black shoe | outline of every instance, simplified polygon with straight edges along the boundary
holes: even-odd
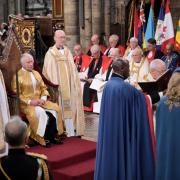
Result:
[[[55,137],[51,142],[51,143],[56,144],[63,144],[64,143],[62,138],[58,137]]]
[[[46,148],[50,148],[51,146],[51,144],[49,140],[45,140],[45,145],[41,145]]]

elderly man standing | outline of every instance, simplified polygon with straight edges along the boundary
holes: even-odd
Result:
[[[5,138],[7,142],[9,145],[9,150],[8,155],[1,158],[0,161],[0,179],[3,180],[8,180],[12,179],[21,180],[34,180],[38,179],[45,180],[51,180],[52,178],[49,171],[48,166],[46,162],[47,158],[45,155],[32,153],[26,153],[25,150],[25,145],[27,144],[28,138],[28,129],[26,123],[21,120],[18,116],[15,116],[6,124],[5,129]]]
[[[47,97],[49,94],[45,85],[40,75],[37,71],[33,70],[34,59],[30,54],[26,53],[21,56],[21,62],[22,68],[18,72],[18,81],[19,79],[18,88],[16,85],[16,77],[13,78],[12,83],[12,90],[17,93],[17,88],[19,89],[20,109],[26,116],[30,125],[31,137],[33,139],[42,145],[46,147],[49,143],[49,141],[53,143],[63,143],[59,136],[64,133],[62,118],[60,107],[55,103],[48,101]]]
[[[8,102],[7,97],[6,90],[4,82],[3,75],[0,69],[0,156],[1,156],[6,153],[7,153],[7,147],[5,143],[4,136],[4,130],[5,124],[9,121],[10,117]]]
[[[65,125],[66,131],[68,136],[75,136],[74,129],[76,129],[76,135],[84,135],[85,122],[84,121],[84,115],[82,99],[82,94],[80,82],[78,74],[76,67],[74,63],[73,57],[69,49],[65,44],[66,37],[65,32],[61,30],[57,30],[54,35],[54,37],[55,43],[53,47],[50,47],[45,56],[43,69],[43,73],[46,78],[53,83],[59,85],[59,104],[61,107],[62,113],[62,117]]]

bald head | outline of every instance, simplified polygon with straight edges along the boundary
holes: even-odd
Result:
[[[65,32],[62,30],[56,30],[54,36],[55,46],[58,48],[60,48],[64,46],[65,45],[66,37]]]
[[[27,126],[25,122],[23,122],[19,116],[15,116],[13,117],[12,117],[10,121],[6,124],[5,129],[5,138],[8,144],[12,147],[22,146],[25,145],[26,141],[25,143],[27,136]]]
[[[150,64],[150,72],[153,78],[153,79],[157,80],[166,70],[166,64],[160,59],[157,59],[153,60]]]
[[[168,43],[166,46],[166,52],[167,54],[171,53],[174,49],[174,44],[172,43]]]
[[[112,65],[113,72],[116,74],[120,75],[124,77],[124,79],[128,78],[129,74],[129,62],[125,60],[119,59],[118,59],[114,61]]]
[[[94,45],[99,45],[99,35],[98,34],[94,34],[91,38],[91,43]]]
[[[77,56],[81,55],[82,51],[82,48],[80,44],[76,44],[74,47],[74,52],[75,56]]]
[[[120,56],[120,50],[117,48],[112,48],[110,52],[110,56],[109,54],[110,57],[113,61],[119,58]]]

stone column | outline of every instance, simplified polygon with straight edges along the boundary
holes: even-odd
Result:
[[[110,4],[110,0],[105,0],[104,3],[104,30],[106,37],[107,40],[109,36],[110,34],[110,8],[111,8]]]
[[[8,0],[8,14],[16,14],[16,1],[12,0]]]
[[[0,0],[0,23],[4,21],[4,0]]]
[[[101,27],[102,26],[101,22],[102,24],[101,19],[101,1],[99,0],[92,0],[92,34],[96,34],[94,33],[100,34],[101,32]]]
[[[91,1],[92,0],[84,0],[84,11],[85,15],[84,13],[85,19],[85,27],[84,31],[85,41],[83,44],[83,39],[81,42],[84,48],[85,48],[89,45],[92,34],[92,11],[91,4],[92,6]]]
[[[78,1],[76,0],[65,0],[64,3],[64,18],[65,30],[67,38],[67,46],[72,50],[74,45],[78,42],[79,42],[79,33],[78,16]]]
[[[117,12],[116,17],[116,21],[119,25],[119,34],[121,43],[124,44],[126,40],[125,37],[125,8],[126,10],[125,1],[123,0],[116,0],[116,8]]]

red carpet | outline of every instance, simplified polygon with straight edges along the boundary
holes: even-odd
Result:
[[[49,148],[45,148],[38,146],[29,148],[28,151],[30,152],[34,152],[47,155],[49,164],[53,174],[55,180],[93,180],[94,168],[95,163],[96,147],[96,143],[94,142],[89,141],[74,137],[70,137],[72,138],[66,138],[63,145],[53,145]]]

